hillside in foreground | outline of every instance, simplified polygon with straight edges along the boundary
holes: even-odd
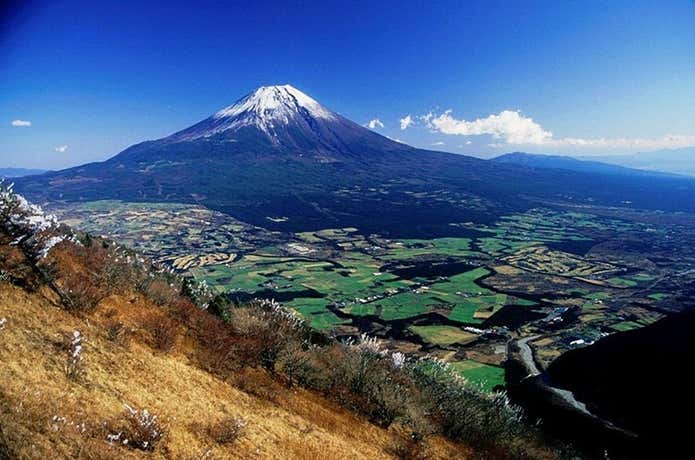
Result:
[[[135,253],[67,229],[4,188],[0,220],[0,458],[325,458],[556,458],[502,395],[483,395],[433,361],[412,361],[401,354],[391,354],[370,338],[339,344],[310,330],[303,322],[274,302],[258,301],[240,306],[227,305],[209,295],[204,286],[193,286],[157,267]]]
[[[251,454],[259,458],[299,457],[306,458],[388,458],[398,435],[360,419],[315,394],[295,389],[289,390],[262,373],[240,373],[235,384],[218,378],[190,361],[186,354],[189,345],[184,340],[168,353],[161,353],[149,343],[149,333],[142,325],[160,313],[145,297],[133,301],[116,295],[105,299],[94,313],[79,317],[58,308],[40,293],[29,293],[20,288],[2,283],[0,296],[3,300],[0,315],[8,321],[2,331],[0,413],[2,420],[2,450],[7,458],[138,458],[149,456],[156,458],[247,458]],[[147,410],[159,419],[164,437],[153,444],[152,449],[128,448],[121,443],[132,436],[108,441],[124,431],[118,424],[129,424],[126,404],[136,410]],[[85,343],[82,361],[85,369],[79,381],[67,377],[64,369],[66,353],[61,349],[63,336],[79,331]],[[438,440],[431,444],[432,452],[440,458],[464,454],[463,448]],[[112,339],[113,324],[121,324],[130,336],[126,344]],[[232,443],[238,425],[245,432]],[[158,437],[145,433],[145,439]]]

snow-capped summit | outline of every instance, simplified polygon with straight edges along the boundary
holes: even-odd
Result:
[[[287,124],[292,116],[303,111],[316,118],[331,119],[335,118],[335,114],[304,93],[290,85],[268,86],[261,87],[235,103],[217,112],[213,118],[233,118],[239,116],[255,116],[262,120],[277,120]]]
[[[264,86],[258,88],[233,104],[220,110],[204,120],[184,130],[178,132],[162,140],[166,143],[182,143],[199,142],[230,145],[236,143],[236,150],[257,151],[257,147],[270,148],[269,153],[279,150],[318,158],[322,161],[335,161],[338,155],[367,153],[372,150],[403,150],[411,147],[400,145],[360,126],[327,108],[290,84],[276,86]]]
[[[220,110],[204,121],[172,136],[175,141],[188,141],[203,138],[209,138],[227,132],[233,132],[244,127],[254,127],[266,134],[273,143],[279,138],[278,130],[293,124],[300,124],[312,120],[337,121],[339,116],[325,107],[309,96],[288,84],[287,85],[263,86],[258,88],[233,104]]]

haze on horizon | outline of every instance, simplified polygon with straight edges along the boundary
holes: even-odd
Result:
[[[312,5],[296,2],[256,2],[252,5],[172,2],[102,4],[70,0],[61,2],[37,1],[0,7],[0,25],[0,167],[59,168],[106,159],[132,144],[169,135],[198,122],[262,85],[291,84],[329,108],[384,135],[418,147],[485,157],[516,151],[584,156],[609,155],[695,146],[695,53],[695,3],[683,0],[562,3],[546,1],[528,3],[444,1],[425,7],[389,2],[324,2]]]

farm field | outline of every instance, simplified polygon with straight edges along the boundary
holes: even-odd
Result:
[[[459,328],[451,326],[444,326],[433,325],[429,326],[411,326],[410,330],[420,336],[425,341],[431,344],[446,346],[456,344],[464,345],[477,340],[478,336],[473,333],[467,332]]]
[[[103,235],[142,251],[173,270],[208,284],[215,292],[240,302],[256,297],[276,299],[306,319],[311,326],[341,340],[364,332],[384,340],[387,346],[414,354],[433,354],[449,362],[467,378],[490,390],[504,383],[504,358],[507,341],[531,335],[548,337],[536,351],[541,367],[569,349],[590,344],[606,335],[645,326],[662,317],[672,298],[687,298],[687,261],[671,246],[676,232],[684,232],[684,227],[656,226],[641,219],[538,208],[500,218],[496,223],[481,225],[453,222],[449,225],[461,235],[436,238],[388,238],[378,234],[364,234],[354,227],[324,229],[294,233],[271,232],[197,205],[100,201],[56,206],[52,209],[63,221],[96,235]],[[614,235],[628,233],[634,237],[633,245],[652,248],[659,265],[634,256],[624,241],[611,239]]]
[[[497,386],[504,386],[504,369],[500,367],[486,364],[470,360],[451,362],[453,368],[469,381],[480,386],[483,390],[490,391]]]

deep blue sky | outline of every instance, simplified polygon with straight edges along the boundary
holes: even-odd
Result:
[[[538,1],[534,2],[490,1],[339,2],[209,2],[160,2],[30,1],[5,8],[0,26],[0,166],[61,167],[107,158],[131,144],[163,136],[190,125],[261,85],[290,83],[336,111],[362,124],[378,117],[386,126],[376,131],[418,146],[435,148],[484,156],[514,150],[569,153],[617,153],[664,146],[663,135],[680,135],[674,146],[689,144],[695,137],[695,1]],[[476,126],[458,125],[448,129],[421,121],[402,131],[398,120],[410,113],[415,118],[432,111],[436,118],[448,108],[454,121],[482,119],[505,110],[517,110],[554,135],[528,145],[508,141],[518,127],[515,120],[497,129],[489,119],[481,124],[484,135],[468,135]],[[12,126],[13,120],[31,121],[31,126]],[[578,148],[576,139],[592,143]],[[630,143],[641,138],[639,148]]]

